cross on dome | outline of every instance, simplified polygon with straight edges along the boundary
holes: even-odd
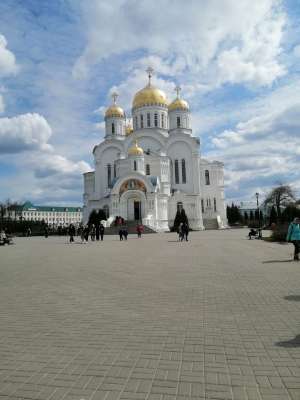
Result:
[[[113,100],[113,103],[116,104],[116,101],[119,95],[117,94],[119,93],[113,92],[111,96]]]
[[[180,93],[182,89],[181,88],[178,84],[175,88],[175,90],[177,94],[177,98],[181,97],[180,96]]]
[[[149,66],[146,71],[148,75],[149,81],[149,87],[151,84],[151,79],[153,75],[154,71],[154,70],[153,68]]]

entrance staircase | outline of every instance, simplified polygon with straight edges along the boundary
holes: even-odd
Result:
[[[218,223],[217,218],[212,218],[214,219],[203,219],[203,223],[205,230],[215,230],[219,229],[219,227]]]
[[[136,231],[136,229],[137,221],[127,221],[125,224],[126,228],[127,227],[129,235],[130,234],[137,234]],[[109,227],[105,228],[105,234],[108,235],[117,235],[119,234],[120,226],[114,226],[113,224]],[[143,235],[144,234],[156,233],[154,230],[147,226],[143,225],[144,229]]]

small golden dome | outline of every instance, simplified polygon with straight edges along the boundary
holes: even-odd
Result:
[[[124,110],[119,106],[116,103],[116,102],[118,95],[115,91],[114,93],[112,93],[113,104],[106,110],[105,115],[106,119],[108,117],[117,117],[124,118],[125,116]]]
[[[136,139],[135,142],[133,146],[128,149],[128,155],[140,156],[144,154],[143,150],[142,148],[138,146],[138,143]]]
[[[178,98],[177,98],[169,105],[168,110],[170,111],[177,110],[181,110],[188,111],[189,109],[189,105],[185,100]]]
[[[133,129],[131,125],[127,125],[126,128],[125,133],[126,131],[126,136],[128,136],[133,133]]]
[[[151,105],[159,105],[168,106],[168,104],[165,93],[159,89],[155,87],[150,84],[149,83],[146,87],[136,93],[133,100],[133,104],[132,107],[135,108]]]
[[[117,117],[124,118],[125,114],[124,115],[124,110],[120,107],[114,104],[113,104],[106,110],[105,115],[106,119],[108,117]]]

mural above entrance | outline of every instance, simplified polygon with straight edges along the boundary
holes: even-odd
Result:
[[[122,184],[120,190],[120,195],[129,190],[136,190],[143,191],[145,194],[147,191],[145,184],[143,182],[136,179],[129,179]]]

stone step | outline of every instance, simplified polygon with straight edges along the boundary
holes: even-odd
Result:
[[[205,230],[217,230],[219,228],[218,223],[216,218],[212,218],[214,219],[203,219],[203,223],[205,228]]]
[[[118,235],[120,230],[121,226],[115,226],[113,225],[105,229],[105,234],[110,235]],[[134,221],[129,221],[124,225],[127,227],[129,235],[130,234],[137,234],[136,229],[136,225],[138,224]],[[143,224],[144,230],[143,234],[157,233],[153,230],[153,229]]]

